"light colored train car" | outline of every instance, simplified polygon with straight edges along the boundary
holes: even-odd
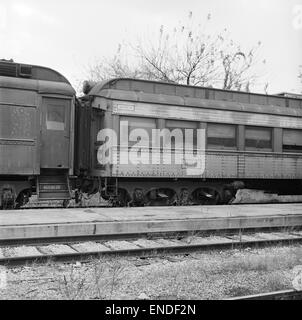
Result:
[[[138,204],[158,202],[177,203],[227,203],[236,188],[244,184],[252,188],[262,188],[275,189],[279,192],[295,191],[301,192],[300,182],[302,178],[302,99],[298,96],[273,96],[215,89],[188,86],[131,79],[115,79],[97,84],[82,99],[81,115],[82,122],[79,137],[78,172],[84,172],[88,180],[97,176],[107,197],[117,192],[122,203],[129,202]],[[112,129],[111,137],[104,139],[103,129]],[[138,129],[143,129],[147,133],[140,137]],[[193,132],[191,139],[186,140],[186,135]],[[179,138],[175,129],[182,133],[183,138]],[[162,129],[169,129],[170,134]],[[91,121],[86,120],[89,114]]]

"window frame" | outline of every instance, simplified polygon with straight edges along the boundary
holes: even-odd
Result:
[[[180,129],[182,131],[183,137],[183,153],[185,150],[185,130],[188,129],[192,129],[194,130],[193,139],[193,151],[196,151],[197,149],[197,131],[199,128],[200,121],[181,120],[169,119],[165,119],[165,127],[162,129],[167,129],[171,132],[176,129]],[[174,126],[176,127],[169,125],[168,127],[169,120],[170,122],[179,123],[184,123],[182,124],[189,123],[193,125],[191,127],[185,126]],[[175,148],[175,140],[174,138],[171,142],[171,150],[173,153],[176,149],[179,150],[179,148]],[[165,146],[161,142],[161,149],[164,149]],[[173,145],[173,141],[174,139],[174,143]]]
[[[269,127],[257,126],[245,126],[244,129],[244,141],[245,151],[250,151],[269,152],[273,152],[274,144],[274,133],[273,128]],[[251,146],[247,146],[247,129],[260,130],[265,130],[270,132],[270,147],[260,147],[254,146],[256,147]],[[261,140],[258,139],[253,141],[268,141],[266,140]]]
[[[150,120],[154,121],[155,127],[150,129],[157,129],[157,120],[158,119],[149,117],[131,116],[124,115],[119,117],[119,126],[122,121],[128,121],[128,125],[130,121],[134,119],[139,120],[139,119]],[[129,132],[128,133],[128,147],[131,148],[136,144],[140,141],[130,141],[130,134],[131,132],[130,127],[131,129],[130,125],[128,128]],[[153,147],[152,146],[152,133],[151,136],[149,134],[149,148]],[[137,127],[133,129],[133,130],[141,128],[145,129],[145,127]],[[118,137],[118,142],[120,146],[121,140],[120,142],[120,137]]]
[[[284,136],[286,131],[297,132],[299,132],[301,135],[302,137],[302,129],[292,129],[284,128],[282,131],[282,152],[285,153],[302,153],[302,138],[301,141],[301,145],[285,145],[284,142]],[[285,149],[284,146],[295,147],[293,146],[298,146],[301,148],[299,149],[290,149],[292,148]]]
[[[206,148],[209,150],[238,150],[238,142],[239,140],[238,135],[239,129],[238,131],[238,126],[237,124],[223,123],[218,123],[214,122],[212,123],[207,123],[206,138]],[[214,137],[209,137],[209,127],[212,125],[219,126],[230,127],[234,128],[235,132],[234,138],[235,142],[233,146],[228,146],[224,144],[217,144],[209,143],[209,138],[211,139],[215,138],[218,139],[220,138]],[[220,139],[223,139],[222,136]]]
[[[64,105],[59,103],[48,103],[46,106],[46,112],[45,121],[46,129],[52,131],[64,131],[66,130],[67,122],[67,109],[65,103]],[[49,120],[50,110],[51,108],[60,109],[60,111],[64,111],[59,115],[61,116],[63,115],[62,121],[57,121]],[[60,99],[56,99],[58,100],[55,102],[61,101]],[[64,99],[63,101],[65,102],[66,100]]]

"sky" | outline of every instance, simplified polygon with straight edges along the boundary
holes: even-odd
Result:
[[[290,92],[297,93],[302,91],[302,85],[298,78],[299,67],[302,63],[302,0],[165,0],[85,0],[0,0],[0,58],[13,59],[17,62],[47,66],[55,69],[68,78],[74,86],[87,78],[87,67],[103,57],[112,57],[116,51],[119,43],[126,42],[133,42],[139,38],[148,37],[152,38],[163,24],[167,28],[172,28],[185,19],[191,10],[196,22],[203,22],[210,12],[212,17],[210,25],[206,32],[213,34],[227,28],[232,39],[244,48],[249,48],[261,41],[262,47],[259,56],[267,61],[263,75],[256,90],[260,92],[265,82],[269,82],[268,93]]]

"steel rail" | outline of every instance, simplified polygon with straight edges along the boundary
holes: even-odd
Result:
[[[125,240],[135,240],[140,238],[144,238],[150,240],[161,238],[172,239],[184,238],[190,236],[201,236],[205,237],[212,236],[228,237],[237,236],[242,236],[254,234],[258,232],[266,233],[277,232],[286,233],[298,236],[301,234],[295,234],[296,231],[302,231],[302,227],[288,227],[273,227],[238,229],[204,230],[194,232],[190,231],[152,231],[140,233],[113,234],[95,235],[66,236],[60,237],[30,238],[22,238],[0,239],[0,247],[6,246],[25,245],[33,245],[58,244],[66,244],[78,242],[93,241]]]
[[[144,247],[132,249],[115,249],[92,251],[77,251],[73,248],[71,243],[69,244],[74,251],[69,253],[62,253],[44,254],[29,256],[18,256],[0,257],[0,265],[14,265],[23,264],[31,262],[35,262],[58,261],[72,261],[77,260],[77,261],[86,259],[90,257],[97,257],[109,255],[112,256],[147,256],[158,255],[164,253],[177,253],[182,254],[200,250],[212,250],[224,248],[225,249],[230,249],[250,247],[260,247],[272,245],[279,243],[288,243],[290,244],[302,242],[302,236],[294,238],[290,237],[289,238],[271,239],[258,239],[246,241],[235,240],[233,241],[218,242],[198,244],[185,244],[181,245],[177,244],[168,246],[166,245],[154,247]]]
[[[281,291],[271,292],[259,294],[251,295],[247,296],[237,297],[226,299],[227,300],[233,301],[240,300],[302,300],[302,291],[290,290],[284,290],[286,291]]]
[[[30,207],[30,206],[23,207],[16,209],[7,209],[10,210],[19,210],[24,211],[29,210],[50,209],[58,209],[62,210],[73,209],[96,209],[103,208],[107,209],[114,208],[121,208],[116,206],[108,205],[102,205],[96,206],[98,205],[86,206],[72,206],[68,207],[60,206],[42,205],[44,206],[34,206]],[[247,202],[232,204],[233,203],[225,204],[217,204],[213,206],[230,206],[247,205],[251,206],[254,205],[267,204],[265,205],[272,204],[301,204],[302,202],[300,201],[278,202],[273,201],[270,201],[266,202]],[[192,205],[188,205],[185,207],[190,207],[201,206],[200,204],[196,204]],[[161,207],[166,208],[164,207],[169,207],[172,205],[163,205],[159,207]],[[153,206],[145,206],[149,208]],[[53,200],[56,201],[62,201],[60,200]],[[207,206],[211,206],[213,205],[209,205]],[[145,207],[140,207],[143,208]]]

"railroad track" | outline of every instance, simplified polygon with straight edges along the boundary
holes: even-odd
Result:
[[[238,297],[227,299],[228,300],[277,300],[302,300],[302,291],[288,290],[284,291],[282,291],[272,292],[260,294]]]
[[[125,206],[121,207],[109,205],[102,204],[100,205],[95,205],[85,206],[87,205],[79,206],[69,206],[65,207],[62,205],[54,205],[28,206],[21,207],[17,209],[6,209],[9,210],[19,210],[23,211],[32,210],[53,209],[58,209],[62,210],[69,209],[91,209],[104,208],[108,209],[113,208],[128,208]],[[267,202],[244,202],[232,204],[233,203],[225,204],[219,204],[215,206],[230,206],[247,205],[251,205],[270,204],[275,204],[277,203],[273,201],[269,201]],[[287,202],[280,202],[280,204],[298,204],[302,203],[302,201],[291,201]],[[193,205],[188,205],[185,207],[196,207],[201,205],[195,204]],[[140,207],[143,208],[152,208],[153,206],[146,206],[144,207]],[[162,207],[163,208],[171,206],[169,205],[165,205],[160,207]]]
[[[281,243],[285,244],[302,243],[302,231],[296,231],[294,232],[278,232],[245,234],[201,237],[202,236],[187,236],[180,239],[162,238],[146,239],[142,238],[123,240],[98,241],[86,239],[83,241],[72,242],[67,240],[61,243],[40,243],[28,245],[23,245],[21,239],[19,244],[4,246],[0,246],[0,265],[18,264],[22,264],[30,262],[61,261],[81,261],[91,257],[96,257],[106,255],[133,255],[144,256],[157,255],[163,253],[189,253],[193,251],[226,248],[240,248],[252,246],[264,246]]]

